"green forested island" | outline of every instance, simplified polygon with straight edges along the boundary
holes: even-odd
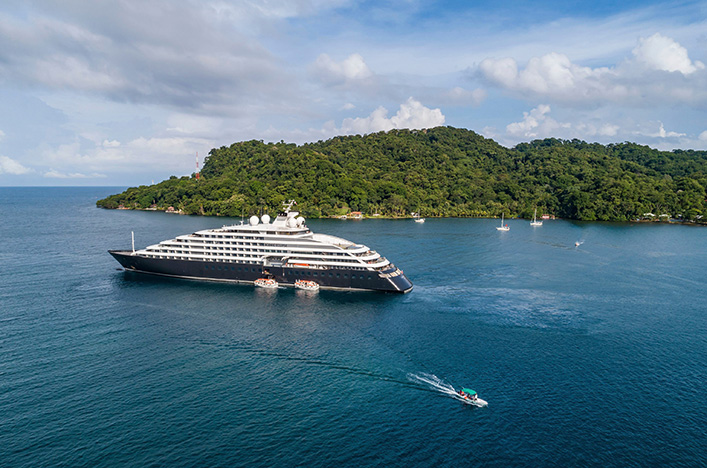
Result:
[[[535,207],[539,213],[580,220],[624,221],[663,215],[698,222],[707,219],[707,151],[660,151],[632,143],[602,145],[578,140],[543,139],[520,144],[510,150],[469,130],[448,127],[423,130],[395,130],[362,136],[343,136],[303,145],[246,141],[211,150],[198,179],[194,175],[169,179],[154,185],[135,187],[97,202],[98,207],[140,209],[175,209],[187,214],[238,216],[278,211],[286,199],[295,199],[304,215],[310,217],[335,216],[358,210],[366,216],[404,217],[415,211],[426,217],[478,217],[511,216],[532,217]]]

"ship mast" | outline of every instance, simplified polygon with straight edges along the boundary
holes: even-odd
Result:
[[[283,202],[284,207],[285,205],[284,212],[285,214],[289,213],[291,209],[292,205],[296,205],[296,201],[292,199],[287,202]]]

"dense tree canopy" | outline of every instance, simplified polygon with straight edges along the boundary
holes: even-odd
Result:
[[[465,216],[484,217],[501,215],[531,217],[536,206],[539,212],[578,220],[631,220],[649,212],[694,220],[707,218],[707,151],[660,151],[631,143],[604,145],[576,140],[545,139],[521,144],[510,150],[471,131],[446,126],[428,130],[396,130],[361,136],[345,136],[303,145],[246,141],[211,150],[198,180],[194,177],[171,178],[155,185],[132,188],[97,202],[98,206],[109,208],[166,208],[170,206],[189,214],[240,216],[264,211],[275,212],[285,199],[296,199],[304,215],[312,217],[337,215],[353,211],[386,216],[408,216],[412,212],[420,212],[422,216]]]

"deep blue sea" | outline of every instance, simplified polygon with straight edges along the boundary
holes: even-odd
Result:
[[[707,466],[707,228],[675,225],[586,223],[555,220],[533,229],[526,220],[508,220],[510,232],[497,232],[498,219],[429,219],[423,225],[407,220],[309,220],[311,229],[366,244],[392,260],[415,283],[411,294],[271,291],[245,286],[160,278],[120,271],[107,249],[129,248],[132,230],[137,247],[238,220],[97,209],[94,202],[123,188],[0,188],[0,467],[502,467],[517,466],[686,467]],[[474,388],[490,404],[484,408],[468,406],[444,393],[445,386]]]

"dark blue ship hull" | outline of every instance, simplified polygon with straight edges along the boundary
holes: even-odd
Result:
[[[314,281],[323,289],[354,290],[367,290],[406,293],[412,290],[413,285],[404,274],[388,276],[396,271],[395,267],[381,272],[361,271],[342,268],[319,269],[301,268],[294,266],[268,266],[230,262],[222,262],[170,259],[158,259],[135,255],[130,251],[109,250],[109,252],[126,270],[173,277],[202,280],[251,283],[261,277],[271,277],[281,285],[294,287],[295,280],[304,279]]]

